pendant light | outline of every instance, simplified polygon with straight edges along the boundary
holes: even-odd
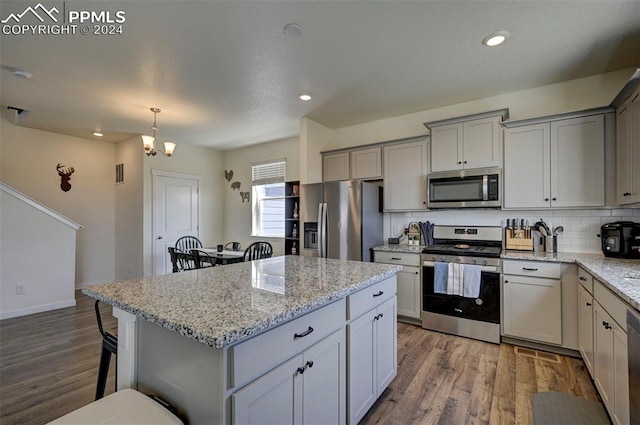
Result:
[[[143,147],[147,156],[155,156],[159,152],[164,155],[168,157],[172,156],[176,145],[175,143],[167,141],[164,142],[164,152],[155,150],[156,133],[158,129],[157,124],[157,114],[161,112],[161,109],[156,107],[151,107],[150,109],[154,114],[154,120],[152,128],[152,136],[142,135],[143,143]]]

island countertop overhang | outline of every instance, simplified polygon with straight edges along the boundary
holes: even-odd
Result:
[[[155,324],[171,330],[214,348],[223,348],[237,343],[331,303],[359,290],[395,275],[403,267],[395,265],[295,256],[284,256],[256,261],[91,286],[83,289],[83,293]]]

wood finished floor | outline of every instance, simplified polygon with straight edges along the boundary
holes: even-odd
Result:
[[[560,364],[514,354],[514,346],[506,344],[496,345],[424,330],[417,326],[398,323],[398,376],[359,424],[363,425],[384,424],[396,425],[425,424],[533,424],[531,402],[533,394],[540,391],[559,391],[595,400],[599,398],[582,360],[561,356]],[[18,318],[0,321],[0,425],[25,424],[43,424],[91,402],[94,398],[101,342],[93,309],[93,300],[77,292],[77,306]],[[117,326],[108,306],[102,305],[102,315],[106,330]],[[106,394],[113,392],[115,364],[112,358]]]
[[[98,331],[93,305],[96,301],[76,291],[77,306],[0,321],[0,425],[44,424],[89,403],[94,400],[102,338]],[[117,323],[108,305],[100,303],[104,329],[116,333]],[[115,356],[112,356],[105,394],[113,393],[115,384]]]

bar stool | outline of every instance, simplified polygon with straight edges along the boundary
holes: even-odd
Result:
[[[49,423],[49,425],[113,425],[117,424],[138,425],[184,425],[182,421],[175,415],[176,409],[156,397],[152,398],[132,389],[123,389],[69,413]]]
[[[99,331],[103,338],[102,343],[102,349],[101,353],[95,400],[98,400],[104,397],[105,390],[111,356],[111,354],[117,355],[118,340],[116,336],[104,331],[102,324],[99,307],[99,301],[96,299],[95,306],[95,310]],[[117,372],[116,374],[116,389],[117,387]]]

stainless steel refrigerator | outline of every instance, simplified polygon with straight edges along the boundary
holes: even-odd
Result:
[[[369,263],[372,259],[371,248],[383,244],[383,218],[381,204],[381,186],[356,180],[303,185],[300,189],[300,212],[302,235],[300,254],[306,256],[365,261]]]

